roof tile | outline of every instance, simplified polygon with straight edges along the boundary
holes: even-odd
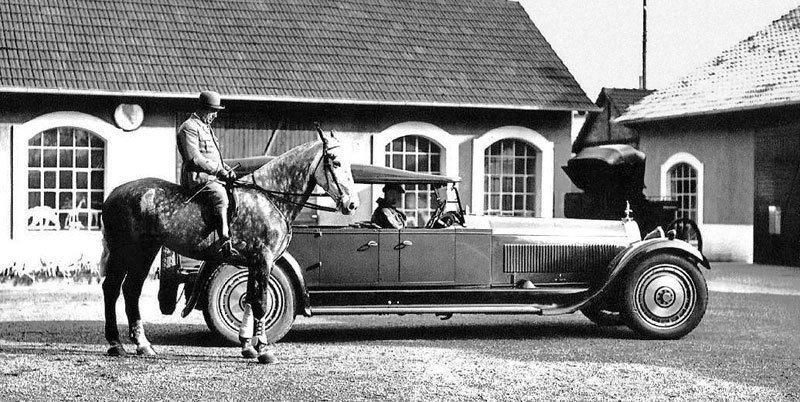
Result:
[[[5,0],[0,6],[0,48],[5,56],[0,65],[0,89],[49,89],[162,92],[193,96],[199,88],[210,87],[230,97],[303,98],[376,102],[408,102],[491,105],[563,110],[592,108],[591,102],[518,3],[505,0],[238,0],[197,2],[193,0]]]
[[[688,75],[646,97],[640,102],[630,107],[617,121],[624,122],[650,121],[685,116],[718,113],[800,103],[800,6],[763,29],[715,57]]]

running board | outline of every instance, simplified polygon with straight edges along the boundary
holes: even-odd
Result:
[[[413,305],[401,306],[395,305],[393,306],[327,306],[311,307],[311,315],[360,315],[383,314],[536,314],[541,315],[543,310],[539,307],[527,305]]]

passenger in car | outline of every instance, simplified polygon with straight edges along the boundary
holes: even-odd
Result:
[[[390,228],[403,229],[406,225],[406,215],[395,207],[400,200],[401,194],[405,192],[402,186],[398,184],[388,184],[383,187],[384,197],[377,200],[378,206],[374,212],[371,221],[382,228]]]

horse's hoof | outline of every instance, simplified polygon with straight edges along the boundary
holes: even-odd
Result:
[[[277,362],[277,358],[275,354],[270,350],[265,350],[267,351],[262,351],[258,356],[258,362],[261,364],[273,364]]]
[[[117,345],[113,345],[108,349],[107,354],[108,356],[119,357],[126,356],[127,354],[124,348],[121,344]]]
[[[150,345],[145,345],[147,346],[141,346],[137,347],[137,355],[142,356],[155,356],[156,354],[154,350]]]
[[[248,344],[249,345],[244,345],[242,346],[241,355],[245,358],[255,358],[259,356],[258,352],[257,352],[253,346]]]

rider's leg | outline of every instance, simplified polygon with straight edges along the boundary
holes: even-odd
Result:
[[[229,202],[227,193],[223,185],[217,181],[213,181],[208,183],[204,191],[209,199],[214,213],[214,222],[219,240],[221,244],[221,252],[226,255],[235,255],[239,253],[232,247],[230,240],[230,229],[227,215]]]

